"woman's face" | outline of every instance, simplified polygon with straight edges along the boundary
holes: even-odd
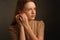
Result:
[[[28,20],[34,20],[36,15],[36,6],[34,2],[27,2],[24,6],[23,10],[26,14],[28,18]]]

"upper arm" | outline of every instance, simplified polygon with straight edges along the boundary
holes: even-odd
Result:
[[[38,37],[40,40],[44,40],[44,22],[43,21],[39,21],[38,24]]]
[[[8,27],[8,31],[9,35],[8,33],[9,37],[9,40],[17,40],[17,36],[16,32],[13,27],[9,26],[11,27]]]

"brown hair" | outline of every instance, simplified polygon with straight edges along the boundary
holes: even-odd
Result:
[[[18,13],[19,15],[19,12],[17,11],[22,10],[23,10],[24,6],[26,3],[31,1],[35,3],[37,2],[34,0],[18,0],[16,7],[15,13],[13,21],[11,25],[13,25],[17,24],[15,17]]]

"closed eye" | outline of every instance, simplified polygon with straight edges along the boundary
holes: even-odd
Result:
[[[36,10],[36,8],[33,9]]]
[[[33,10],[31,9],[33,8],[29,8],[29,9],[26,10],[28,11]]]

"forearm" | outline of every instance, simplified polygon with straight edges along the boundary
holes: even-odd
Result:
[[[33,32],[31,28],[30,29],[30,25],[27,25],[25,28],[25,29],[32,39],[33,40],[39,40]]]
[[[25,35],[24,28],[25,27],[21,26],[20,33],[20,40],[25,40]]]

